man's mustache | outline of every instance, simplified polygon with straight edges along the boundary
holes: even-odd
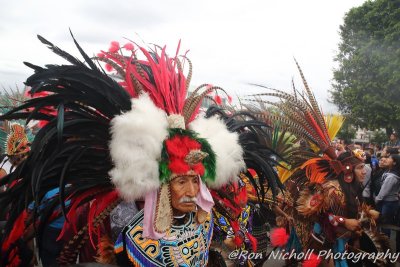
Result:
[[[197,198],[195,197],[182,197],[179,201],[179,203],[197,203]]]

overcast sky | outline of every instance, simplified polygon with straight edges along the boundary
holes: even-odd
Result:
[[[188,56],[193,64],[193,77],[192,84],[210,83],[221,86],[234,95],[243,95],[260,91],[247,83],[258,83],[271,87],[290,90],[292,76],[297,87],[301,89],[301,82],[292,57],[298,60],[315,95],[326,113],[335,111],[335,107],[327,102],[329,95],[327,91],[331,88],[332,71],[335,66],[333,59],[336,53],[339,39],[339,27],[343,22],[344,15],[353,7],[360,6],[365,0],[248,0],[244,1],[228,0],[154,0],[150,1],[124,0],[103,1],[99,0],[70,0],[66,1],[40,0],[31,1],[15,0],[1,2],[0,14],[0,86],[7,88],[18,86],[31,74],[31,70],[23,65],[23,60],[39,65],[64,62],[38,41],[35,35],[39,34],[63,49],[75,55],[80,54],[73,45],[69,32],[70,27],[78,41],[87,53],[91,55],[108,48],[110,41],[118,41],[124,45],[126,38],[139,42],[154,43],[167,46],[172,55],[180,38],[182,51],[190,50]]]

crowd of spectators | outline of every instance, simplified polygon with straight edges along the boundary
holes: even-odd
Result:
[[[357,149],[362,149],[365,154],[365,159],[366,177],[363,183],[363,190],[362,194],[364,202],[378,210],[381,214],[380,219],[380,225],[391,225],[400,226],[400,153],[400,141],[396,133],[392,133],[387,141],[382,146],[370,144],[347,144],[342,140],[336,140],[336,149],[338,156],[348,148],[352,150]],[[382,231],[390,237],[391,231],[382,227]],[[400,231],[397,235],[397,249],[400,245]]]

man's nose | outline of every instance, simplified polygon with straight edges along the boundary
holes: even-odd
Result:
[[[190,197],[195,197],[197,195],[196,186],[193,182],[189,182],[188,185],[187,192],[186,190],[186,195]]]

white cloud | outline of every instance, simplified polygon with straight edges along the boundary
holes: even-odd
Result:
[[[222,86],[234,94],[246,94],[257,90],[246,83],[259,83],[272,87],[290,90],[292,77],[294,77],[296,85],[301,88],[301,82],[292,57],[298,60],[317,98],[326,112],[333,109],[332,105],[327,104],[328,92],[334,64],[333,60],[339,39],[339,26],[342,22],[344,14],[352,7],[361,5],[364,0],[338,0],[334,1],[302,0],[269,1],[251,0],[246,1],[230,0],[205,0],[197,1],[170,0],[136,1],[116,0],[112,1],[98,0],[76,0],[62,1],[41,0],[31,1],[16,0],[3,2],[0,12],[0,84],[6,87],[24,82],[30,70],[21,63],[25,61],[40,65],[48,63],[62,62],[42,45],[36,38],[36,34],[40,34],[53,43],[75,55],[79,55],[69,35],[70,27],[78,41],[88,54],[93,54],[102,49],[107,49],[109,42],[113,40],[123,41],[123,36],[136,41],[142,39],[147,43],[167,44],[172,52],[181,38],[183,51],[190,49],[189,56],[194,65],[193,84],[207,82]]]

